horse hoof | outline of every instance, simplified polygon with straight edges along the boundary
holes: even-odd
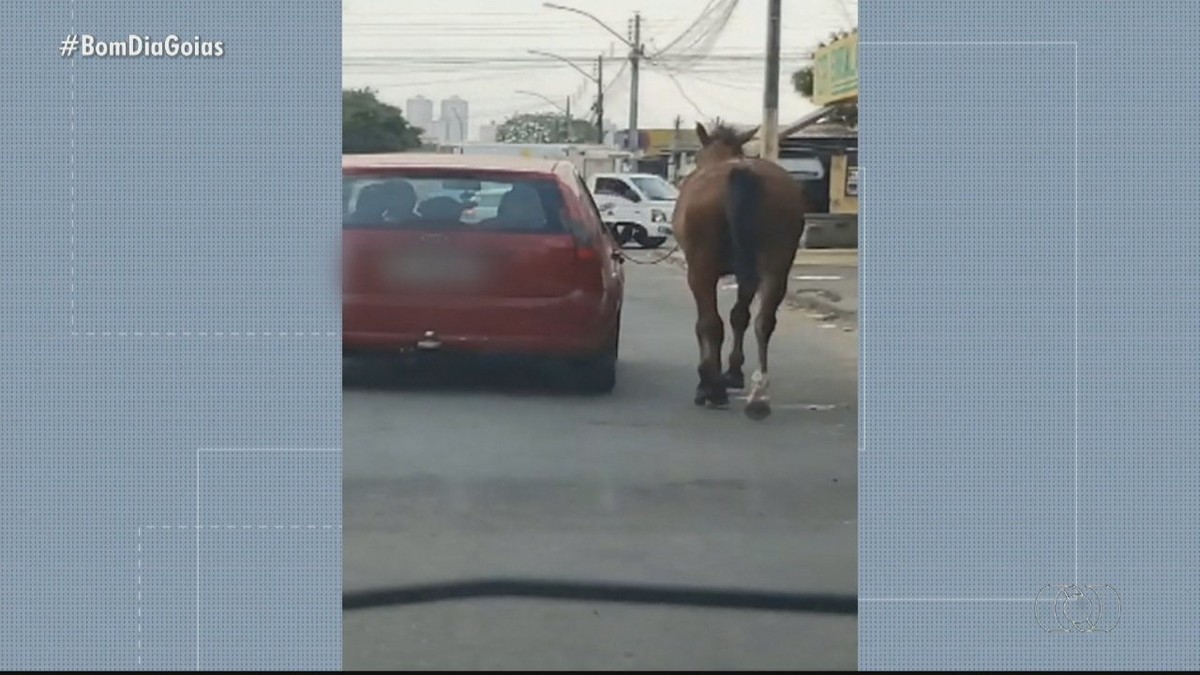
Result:
[[[771,413],[770,403],[766,400],[760,399],[748,402],[744,410],[746,416],[752,420],[759,421],[766,419]]]
[[[724,389],[717,389],[709,393],[707,404],[709,408],[716,409],[724,409],[729,407],[730,401],[728,394]]]
[[[696,391],[694,398],[694,404],[698,406],[705,406],[708,402],[708,393],[704,387],[699,387]]]
[[[724,382],[727,388],[733,390],[743,390],[745,385],[744,380],[744,375],[739,372],[729,372],[724,375]]]

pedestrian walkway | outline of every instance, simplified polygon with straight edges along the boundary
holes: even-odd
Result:
[[[856,325],[858,312],[858,253],[856,249],[814,249],[798,251],[789,281],[789,294],[786,305],[794,309],[807,310],[815,318],[851,330]],[[669,257],[671,262],[686,268],[682,253],[676,252]],[[737,287],[731,278],[723,288],[727,289]]]
[[[814,250],[801,250],[797,255],[789,283],[789,304],[793,307],[807,310],[827,321],[835,321],[843,324],[856,322],[858,313],[858,251],[853,249],[818,249]]]

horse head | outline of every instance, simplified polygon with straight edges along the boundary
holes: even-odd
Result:
[[[702,147],[695,157],[695,162],[697,167],[736,158],[744,157],[744,146],[754,137],[758,130],[757,126],[741,133],[732,128],[724,125],[718,125],[710,132],[700,123],[696,123],[696,132]]]

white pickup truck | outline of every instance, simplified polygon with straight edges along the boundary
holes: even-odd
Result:
[[[642,247],[652,249],[660,247],[673,236],[671,223],[678,192],[674,186],[658,175],[638,173],[597,173],[588,178],[588,185],[606,223],[612,227],[620,243],[625,245],[632,241]]]

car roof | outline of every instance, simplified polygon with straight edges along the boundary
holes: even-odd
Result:
[[[621,178],[625,177],[638,178],[650,178],[661,177],[656,174],[641,172],[631,172],[627,173],[617,172],[606,172],[602,173],[597,173],[592,176],[595,178]]]
[[[438,153],[373,153],[371,154],[351,154],[343,155],[342,164],[343,168],[383,169],[398,168],[434,168],[537,172],[552,174],[559,173],[565,160],[502,155],[473,155]]]

